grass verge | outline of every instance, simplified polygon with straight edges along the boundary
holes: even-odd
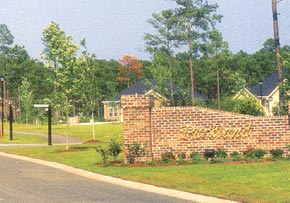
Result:
[[[33,135],[26,135],[18,133],[14,133],[13,135],[13,139],[11,142],[10,137],[10,135],[9,134],[5,134],[0,140],[0,144],[43,144],[47,143],[47,138],[37,136]]]

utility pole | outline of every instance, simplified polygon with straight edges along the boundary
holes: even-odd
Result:
[[[280,51],[279,32],[278,20],[277,5],[277,0],[272,0],[272,8],[273,20],[274,38],[275,44],[276,62],[276,66],[278,74],[278,82],[280,86],[283,82],[282,64],[281,60]],[[279,110],[282,110],[283,108],[283,94],[281,90],[279,92]]]
[[[192,53],[191,36],[191,19],[192,18],[188,17],[187,28],[187,34],[189,58],[190,77],[191,83],[191,102],[193,106],[195,99],[195,94],[194,96],[195,90],[195,80],[194,75],[193,58]],[[188,13],[190,13],[191,7],[191,0],[187,0],[187,5]]]

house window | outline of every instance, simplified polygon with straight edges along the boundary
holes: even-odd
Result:
[[[116,117],[117,115],[117,108],[114,106],[110,106],[109,109],[109,113],[110,117]]]

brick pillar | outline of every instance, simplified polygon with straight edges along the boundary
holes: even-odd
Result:
[[[123,111],[123,118],[124,140],[125,147],[124,150],[124,158],[126,162],[126,155],[128,155],[128,146],[135,142],[139,143],[145,147],[146,151],[146,157],[138,161],[150,160],[152,155],[151,154],[151,115],[150,116],[151,110],[151,101],[150,96],[140,95],[130,95],[122,96],[121,100],[121,104]]]

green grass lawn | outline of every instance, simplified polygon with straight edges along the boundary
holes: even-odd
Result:
[[[106,142],[110,141],[110,140],[112,136],[116,136],[117,140],[122,141],[123,128],[122,123],[109,123],[107,124],[95,125],[95,133],[96,139],[100,140],[101,141]],[[92,125],[70,125],[69,128],[69,136],[72,137],[77,138],[84,141],[91,140],[93,139],[93,136],[92,131],[93,133]],[[13,130],[17,131],[34,132],[47,133],[48,129],[47,125],[30,125],[13,123]],[[67,127],[66,124],[59,124],[57,125],[52,125],[52,133],[55,134],[62,135],[66,135],[67,131]],[[5,129],[9,129],[8,123],[5,123]],[[5,135],[9,137],[9,133],[5,131]]]
[[[259,202],[264,203],[290,203],[290,161],[264,162],[258,163],[236,164],[209,164],[187,165],[161,166],[155,166],[131,167],[128,165],[116,167],[111,166],[107,167],[103,167],[101,157],[95,150],[98,145],[107,145],[107,142],[111,137],[122,133],[122,128],[121,124],[107,124],[102,126],[95,126],[99,131],[97,139],[103,141],[101,143],[77,145],[70,146],[70,151],[64,151],[65,146],[50,146],[40,147],[18,148],[0,149],[9,153],[17,154],[66,164],[72,166],[94,172],[121,178],[179,190],[207,195],[244,202],[255,203]],[[82,130],[89,131],[89,129],[85,129],[80,126],[74,126],[82,128],[74,131],[71,128],[71,133],[75,135],[83,134]],[[63,127],[59,126],[58,132],[62,133]],[[83,140],[90,140],[90,135]],[[124,159],[121,153],[119,160]]]
[[[13,133],[13,138],[12,142],[10,139],[10,135],[9,134],[5,134],[0,140],[0,144],[46,144],[47,142],[47,138],[37,136],[33,135],[26,135],[17,133]]]

